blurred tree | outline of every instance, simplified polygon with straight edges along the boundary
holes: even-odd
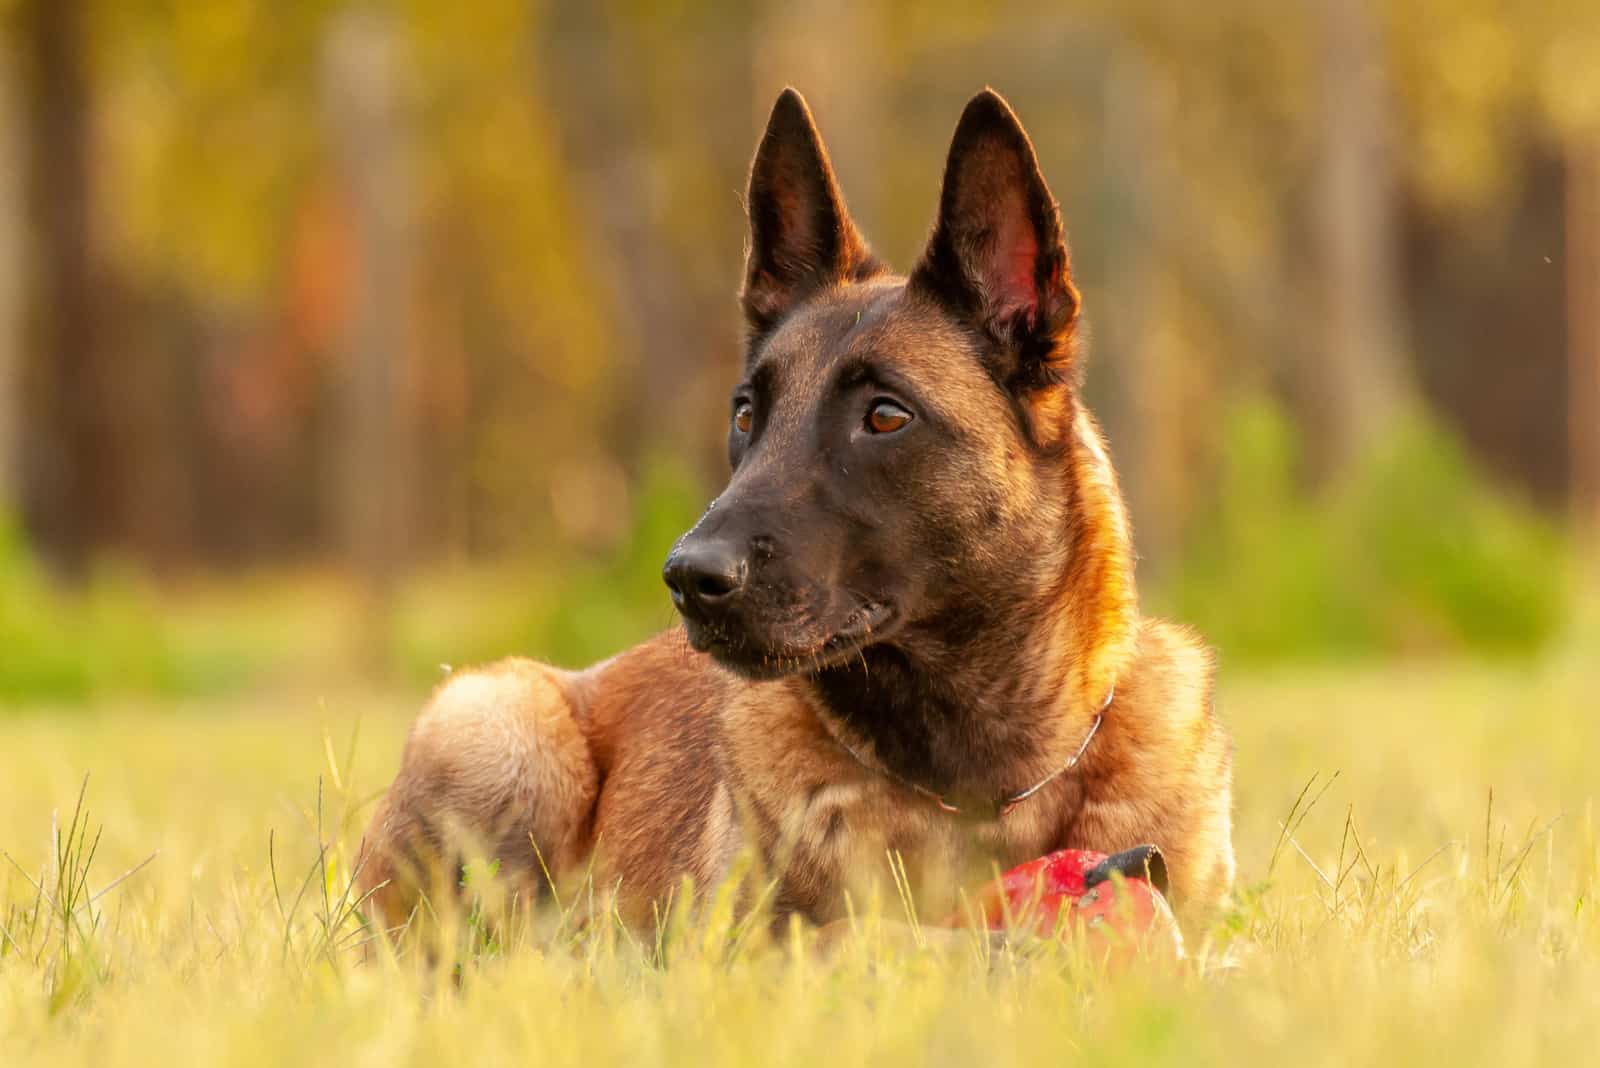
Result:
[[[573,228],[586,233],[603,270],[591,277],[588,299],[606,306],[621,375],[604,438],[636,476],[658,449],[692,450],[709,482],[720,476],[725,465],[717,424],[722,420],[739,337],[735,300],[743,227],[741,203],[746,169],[757,131],[750,102],[755,99],[749,58],[762,5],[709,2],[663,5],[646,1],[601,5],[569,1],[553,5],[546,48],[547,76],[537,85],[563,117],[560,134],[576,179]]]
[[[749,54],[752,70],[752,128],[763,130],[773,101],[786,85],[800,86],[823,129],[825,142],[853,215],[870,240],[881,212],[881,172],[889,140],[885,135],[885,66],[880,60],[885,47],[884,5],[845,0],[826,0],[804,5],[769,0],[755,5],[757,21]]]
[[[1322,261],[1323,343],[1313,362],[1321,388],[1312,412],[1320,427],[1315,458],[1323,472],[1346,470],[1364,451],[1389,439],[1400,414],[1415,406],[1414,385],[1403,357],[1406,347],[1395,303],[1398,275],[1392,108],[1385,39],[1367,0],[1320,0],[1322,75],[1320,103],[1321,153],[1317,168],[1317,227]]]
[[[422,483],[411,495],[433,529],[446,514],[454,540],[433,546],[456,553],[501,554],[540,547],[587,548],[587,533],[564,525],[554,506],[556,483],[590,466],[607,473],[614,450],[615,410],[635,393],[619,372],[617,296],[607,289],[606,244],[593,235],[584,216],[587,175],[573,165],[561,140],[570,123],[583,122],[582,111],[566,112],[548,88],[555,80],[544,45],[552,36],[549,10],[525,0],[487,0],[448,6],[410,0],[401,3],[411,91],[418,95],[417,158],[421,219],[419,328],[423,333],[415,391],[424,408],[418,428]],[[654,284],[669,289],[682,283],[670,272]],[[592,70],[574,84],[591,85],[601,72]]]
[[[98,355],[106,301],[96,273],[90,170],[92,99],[88,70],[87,4],[82,0],[25,0],[15,13],[28,106],[27,181],[30,283],[22,432],[28,443],[22,475],[22,515],[29,531],[63,573],[80,574],[97,539],[109,528],[120,484],[115,468],[117,454],[110,436],[110,408]]]
[[[394,75],[395,94],[413,110],[411,139],[382,165],[411,170],[415,199],[411,290],[382,313],[418,359],[393,371],[406,423],[399,439],[421,461],[400,474],[397,526],[416,530],[430,551],[495,551],[549,540],[551,473],[576,457],[604,454],[610,352],[588,248],[571,217],[567,171],[540,96],[540,10],[520,0],[477,0],[450,11],[425,2],[311,0],[282,6],[239,0],[174,5],[158,0],[76,4],[71,47],[57,48],[102,114],[91,126],[93,167],[84,184],[100,267],[93,283],[61,286],[77,302],[118,309],[117,354],[87,388],[114,399],[116,441],[91,452],[126,476],[93,500],[104,514],[88,541],[150,553],[155,545],[221,562],[326,552],[345,543],[350,420],[340,417],[348,330],[358,317],[358,226],[340,182],[342,140],[331,122],[310,121],[326,98],[322,66],[330,16],[353,6],[389,18],[408,61]],[[32,405],[27,453],[34,499],[55,501],[50,515],[88,517],[64,503],[74,482],[58,476],[62,419],[83,419],[90,409],[74,400],[53,410]],[[56,6],[18,3],[9,24],[21,54],[32,55],[40,26],[61,37]],[[30,389],[42,396],[60,375],[56,361],[30,349]],[[31,111],[53,107],[48,82],[30,76],[22,90]],[[66,250],[72,229],[39,224],[33,236]],[[28,185],[56,204],[75,187],[40,179]],[[28,124],[59,141],[71,142],[71,125]],[[22,156],[41,173],[52,156],[30,150]],[[48,272],[32,272],[43,309]],[[34,525],[42,543],[52,547],[56,534]]]
[[[399,72],[406,63],[390,16],[368,8],[351,8],[329,23],[324,60],[325,107],[355,235],[355,283],[351,293],[340,401],[344,462],[340,491],[345,535],[367,594],[367,648],[370,659],[381,657],[388,646],[385,629],[403,553],[409,548],[404,494],[413,475],[409,396],[404,388],[413,374],[414,240],[415,198],[411,172],[415,152],[409,110],[399,88]]]
[[[21,379],[24,350],[22,343],[22,292],[25,265],[22,200],[24,192],[20,165],[25,153],[15,86],[15,59],[8,43],[0,42],[0,517],[9,522],[18,503],[21,456]]]
[[[1173,207],[1180,199],[1173,165],[1174,87],[1164,69],[1151,63],[1137,47],[1117,48],[1108,64],[1105,123],[1107,181],[1115,191],[1108,199],[1120,238],[1105,250],[1106,311],[1102,335],[1111,353],[1110,367],[1100,373],[1109,384],[1103,416],[1117,445],[1117,462],[1132,514],[1137,517],[1135,536],[1144,577],[1153,581],[1172,565],[1181,534],[1186,462],[1183,440],[1183,353],[1172,343],[1171,328],[1177,313],[1172,301],[1173,273],[1162,269],[1162,235],[1171,232]]]
[[[1577,526],[1590,548],[1600,554],[1600,133],[1584,131],[1569,135],[1567,171],[1567,273],[1569,396],[1568,419],[1571,451],[1572,511]]]

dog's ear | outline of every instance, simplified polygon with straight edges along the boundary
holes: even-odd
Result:
[[[750,237],[741,302],[753,336],[760,337],[809,294],[832,284],[869,277],[882,270],[849,216],[824,147],[806,103],[798,92],[789,87],[778,98],[752,164],[747,197]]]
[[[969,101],[957,126],[944,174],[938,218],[924,256],[911,274],[911,283],[984,332],[993,342],[997,376],[1023,403],[1040,442],[1057,440],[1066,422],[1067,401],[1076,375],[1075,335],[1080,299],[1071,278],[1058,207],[1041,173],[1032,144],[1012,109],[998,94],[988,88]]]

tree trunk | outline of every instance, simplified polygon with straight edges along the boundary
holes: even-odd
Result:
[[[1106,428],[1133,519],[1142,581],[1160,580],[1178,550],[1184,478],[1181,376],[1168,340],[1171,313],[1170,275],[1156,246],[1158,236],[1173,229],[1165,213],[1173,195],[1173,89],[1162,70],[1144,59],[1133,46],[1118,47],[1107,72],[1105,98],[1107,213],[1114,213],[1116,240],[1108,244],[1106,270],[1107,299],[1096,332],[1110,351],[1096,366],[1107,382]]]
[[[9,167],[0,167],[0,527],[11,520],[20,501],[21,449],[20,421],[22,417],[21,380],[23,346],[20,285],[24,260],[21,229],[23,224],[20,177]],[[18,112],[15,58],[9,48],[0,52],[0,160],[20,160],[24,149]]]
[[[726,417],[726,392],[737,364],[738,318],[733,294],[740,277],[738,224],[745,169],[754,141],[743,110],[730,104],[752,97],[748,62],[760,5],[697,10],[674,23],[674,33],[691,35],[697,44],[686,51],[660,48],[659,14],[620,28],[602,5],[567,1],[551,6],[554,31],[544,60],[550,81],[540,88],[560,115],[566,158],[575,176],[583,227],[600,262],[597,300],[607,307],[619,388],[612,404],[605,448],[636,474],[651,457],[702,442],[695,464],[710,483],[726,478],[726,462],[720,436],[707,431]]]
[[[1569,413],[1571,505],[1575,528],[1591,556],[1600,559],[1600,135],[1590,132],[1569,138],[1566,180],[1566,278],[1568,319]]]
[[[367,594],[367,650],[373,667],[384,668],[387,619],[406,540],[404,495],[410,470],[404,385],[411,365],[414,248],[413,242],[414,197],[411,170],[411,132],[398,94],[399,48],[392,22],[377,12],[356,8],[333,21],[325,53],[325,108],[340,167],[345,202],[353,217],[356,247],[355,278],[345,341],[341,420],[345,466],[337,491],[347,542]]]
[[[108,533],[117,488],[109,470],[114,453],[108,438],[108,414],[96,368],[97,302],[93,275],[90,152],[90,92],[85,64],[85,4],[80,0],[26,0],[18,14],[28,110],[27,193],[29,236],[30,318],[23,381],[22,438],[26,445],[20,474],[23,520],[39,548],[67,576],[81,575],[95,541]]]
[[[785,86],[793,85],[805,96],[814,113],[852,215],[867,236],[879,231],[881,155],[884,138],[883,71],[878,40],[879,13],[874,5],[844,0],[822,0],[805,6],[771,1],[762,6],[752,51],[755,131],[763,130],[775,98]]]
[[[1321,112],[1321,161],[1317,178],[1317,219],[1322,273],[1322,341],[1311,380],[1316,392],[1312,412],[1316,439],[1311,443],[1313,464],[1321,475],[1336,475],[1392,429],[1399,416],[1414,403],[1415,389],[1407,364],[1395,302],[1397,284],[1394,183],[1389,141],[1391,98],[1380,31],[1367,0],[1321,0],[1323,76]]]

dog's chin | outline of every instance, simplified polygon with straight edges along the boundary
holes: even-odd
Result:
[[[757,636],[730,632],[714,625],[685,619],[686,634],[695,649],[708,655],[724,668],[747,679],[760,680],[816,673],[857,659],[865,649],[886,639],[892,632],[895,614],[889,605],[870,602],[851,612],[839,627],[820,639],[776,634]]]

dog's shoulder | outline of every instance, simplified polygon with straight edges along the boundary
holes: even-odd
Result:
[[[1230,744],[1214,713],[1214,654],[1189,628],[1156,619],[1141,620],[1132,658],[1117,682],[1112,701],[1106,711],[1103,730],[1083,760],[1083,774],[1091,792],[1099,796],[1177,798],[1212,790],[1231,760]]]
[[[1146,619],[1140,623],[1133,657],[1119,680],[1101,732],[1082,761],[1085,805],[1076,818],[1073,830],[1077,842],[1116,850],[1137,839],[1156,841],[1167,853],[1177,895],[1191,906],[1212,906],[1232,882],[1231,813],[1232,744],[1214,709],[1215,656],[1193,630],[1161,620]]]
[[[738,691],[740,681],[691,648],[681,627],[675,626],[573,676],[569,685],[579,720],[584,723],[598,761],[605,767],[632,753],[651,753],[659,761],[685,749],[692,751],[714,747],[719,710]]]
[[[650,918],[650,902],[666,900],[685,876],[704,887],[720,880],[738,840],[722,748],[720,710],[742,683],[689,646],[680,627],[655,636],[577,675],[572,683],[576,703],[603,786],[594,816],[597,881],[606,886],[620,880],[630,888],[618,905],[630,921],[642,922]]]
[[[1117,685],[1118,696],[1129,698],[1134,718],[1149,728],[1162,731],[1191,732],[1212,719],[1216,664],[1215,653],[1198,633],[1189,626],[1147,616],[1139,622],[1130,669]]]

